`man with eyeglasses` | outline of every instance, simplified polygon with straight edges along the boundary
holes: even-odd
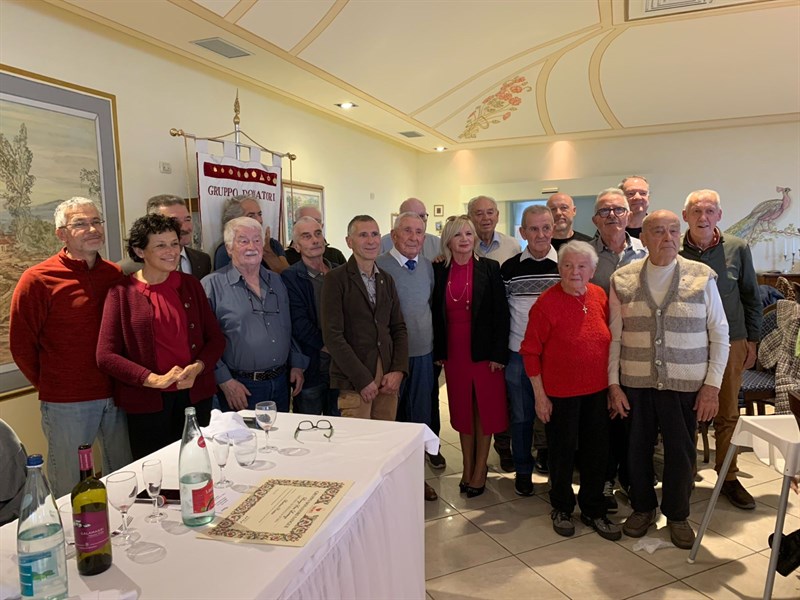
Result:
[[[258,402],[275,401],[280,412],[288,412],[290,404],[289,383],[292,387],[291,395],[296,396],[301,392],[304,382],[304,371],[308,364],[308,358],[301,353],[293,337],[288,295],[281,277],[262,265],[264,235],[259,222],[249,217],[237,217],[226,223],[223,235],[225,246],[231,258],[231,263],[204,278],[201,282],[226,339],[225,351],[216,366],[215,375],[219,390],[217,401],[221,411],[253,409]]]
[[[597,228],[598,234],[591,242],[598,255],[598,264],[591,282],[602,287],[608,295],[611,275],[619,268],[646,257],[647,251],[639,239],[630,235],[626,230],[630,213],[628,203],[623,191],[618,188],[609,188],[600,192],[595,203],[595,213],[592,220]],[[613,514],[618,510],[618,503],[614,494],[615,481],[618,476],[621,488],[626,491],[629,486],[627,467],[627,458],[628,436],[625,425],[620,419],[613,419],[610,424],[609,435],[610,447],[604,492],[607,511]]]
[[[554,221],[553,232],[551,242],[553,248],[557,251],[561,245],[565,244],[572,240],[585,241],[589,242],[592,238],[589,236],[573,230],[573,222],[577,212],[574,202],[571,196],[563,193],[557,193],[550,196],[547,201],[547,208],[551,211]]]
[[[306,205],[296,209],[294,215],[294,224],[305,217],[309,217],[315,220],[319,224],[320,228],[324,229],[323,217],[319,209],[314,206]],[[334,247],[330,246],[323,236],[324,248],[323,258],[332,264],[339,265],[343,264],[347,261],[341,251]],[[301,253],[294,239],[292,239],[290,244],[285,251],[285,256],[288,263],[291,266],[301,261]]]
[[[641,235],[643,222],[649,206],[650,192],[649,184],[644,177],[638,175],[635,175],[624,178],[619,186],[625,195],[629,205],[630,212],[628,224],[626,230],[630,235],[638,239]]]
[[[429,233],[424,233],[424,239],[421,250],[421,255],[433,262],[441,253],[440,237]],[[423,202],[416,198],[411,197],[407,199],[400,205],[398,214],[408,213],[409,212],[417,214],[426,226],[429,215]],[[391,233],[384,235],[381,239],[381,245],[380,252],[383,254],[390,251],[394,246]]]
[[[111,379],[97,369],[96,350],[104,303],[108,290],[123,279],[119,267],[98,255],[105,244],[104,221],[96,205],[88,198],[74,197],[59,204],[55,211],[55,234],[65,245],[58,254],[26,270],[17,284],[11,301],[9,341],[14,361],[39,394],[43,431],[48,444],[48,477],[56,497],[69,493],[80,478],[75,452],[80,444],[93,443],[98,437],[102,448],[104,472],[109,473],[131,462],[126,416],[115,405],[112,397],[113,385]]]
[[[147,201],[146,214],[159,214],[176,219],[181,227],[180,243],[182,247],[180,261],[178,269],[183,272],[193,274],[197,279],[201,279],[211,272],[211,259],[209,255],[202,251],[191,248],[193,233],[193,224],[191,215],[187,209],[185,201],[180,197],[168,194],[163,194],[152,197]],[[126,276],[141,269],[143,263],[137,263],[127,257],[119,263]]]

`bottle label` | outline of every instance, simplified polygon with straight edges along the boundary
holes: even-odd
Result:
[[[206,484],[206,485],[198,489],[191,490],[192,496],[192,512],[195,514],[200,514],[214,509],[215,505],[215,499],[213,491],[213,481],[209,479]]]
[[[205,436],[200,435],[198,438],[197,442],[198,446],[202,448],[206,448],[206,443],[204,437]]]
[[[74,515],[75,544],[78,551],[82,553],[90,553],[103,547],[109,541],[109,534],[107,522],[107,514],[104,510],[94,512],[86,512]]]
[[[79,461],[79,467],[80,471],[93,471],[93,464],[92,449],[82,449],[78,451]]]
[[[57,582],[58,578],[64,578],[64,591],[66,595],[66,575],[64,571],[59,572],[59,550],[54,549],[27,554],[19,553],[18,560],[19,564],[21,595],[25,597],[32,597],[40,593],[44,589]],[[63,543],[61,550],[63,553]]]

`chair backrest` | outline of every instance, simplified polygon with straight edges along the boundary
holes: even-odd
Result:
[[[763,317],[761,333],[761,340],[763,340],[768,334],[777,329],[777,304],[773,304],[763,309]]]

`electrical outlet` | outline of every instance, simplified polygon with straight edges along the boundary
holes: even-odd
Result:
[[[159,169],[160,173],[165,174],[171,174],[172,172],[172,168],[170,163],[165,161],[160,161],[159,164]]]

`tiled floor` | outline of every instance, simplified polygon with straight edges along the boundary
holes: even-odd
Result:
[[[740,455],[740,480],[757,499],[756,511],[738,511],[724,497],[719,500],[695,564],[687,564],[688,551],[673,547],[660,549],[649,555],[645,550],[634,551],[635,539],[624,537],[618,542],[605,541],[575,518],[576,534],[570,539],[555,534],[551,525],[547,478],[534,474],[536,496],[522,499],[514,493],[513,474],[501,471],[497,456],[492,449],[486,493],[470,500],[458,492],[461,458],[458,436],[450,427],[445,390],[442,386],[442,452],[448,462],[445,471],[435,471],[426,465],[426,479],[440,494],[438,502],[426,502],[426,585],[429,598],[436,600],[477,599],[622,598],[650,599],[761,598],[769,558],[768,535],[773,531],[780,486],[780,474],[759,462],[751,452]],[[717,478],[713,470],[713,448],[710,466],[699,462],[699,479],[693,495],[690,519],[696,532]],[[773,598],[800,600],[800,571],[784,578],[777,574]],[[800,499],[792,493],[784,531],[790,532],[800,528]],[[664,516],[647,536],[669,541]],[[620,522],[631,512],[624,496],[617,494],[621,510],[611,519]]]

